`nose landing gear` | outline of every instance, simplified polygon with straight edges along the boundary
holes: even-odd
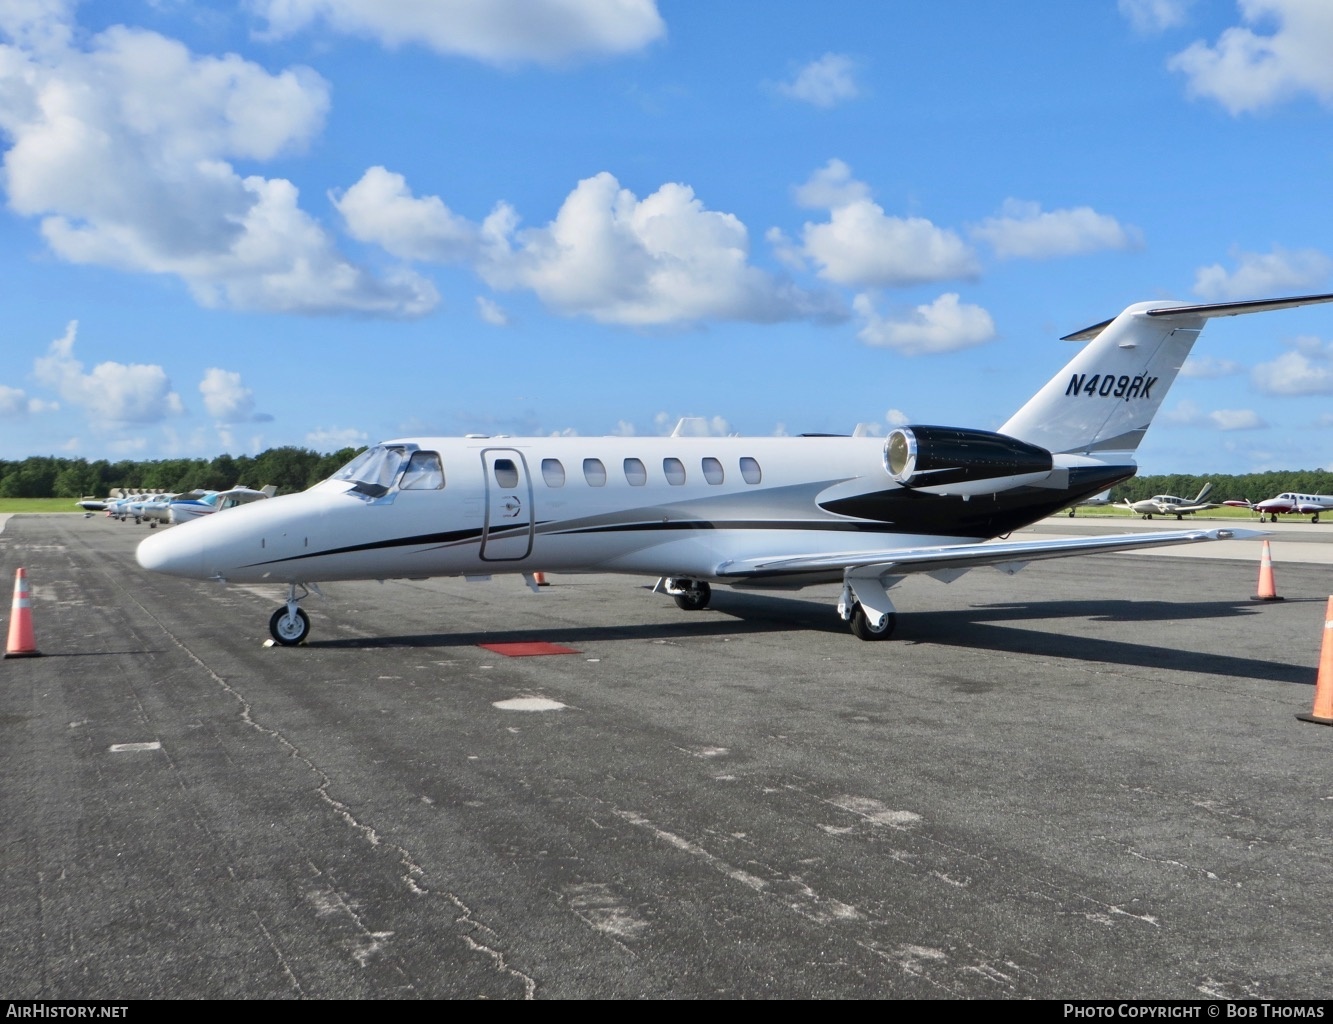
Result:
[[[309,594],[309,590],[302,586],[303,593],[297,597],[297,584],[291,584],[286,604],[278,608],[269,619],[269,631],[274,641],[281,646],[299,645],[305,641],[310,631],[310,621],[306,612],[299,607],[298,601]]]

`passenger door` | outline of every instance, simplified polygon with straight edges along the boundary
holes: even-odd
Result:
[[[512,448],[489,448],[482,451],[483,468],[486,481],[486,499],[483,530],[479,556],[484,561],[518,561],[530,556],[533,544],[534,522],[531,479],[522,453]]]

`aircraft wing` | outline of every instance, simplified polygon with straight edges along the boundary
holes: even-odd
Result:
[[[1186,530],[1014,542],[1002,541],[913,548],[746,559],[726,562],[718,567],[716,574],[719,580],[758,578],[793,574],[853,570],[857,576],[900,576],[920,572],[935,573],[952,578],[969,569],[981,566],[1010,566],[1009,572],[1017,571],[1030,561],[1112,551],[1132,550],[1217,540],[1258,538],[1267,535],[1267,531],[1227,528],[1204,530]]]

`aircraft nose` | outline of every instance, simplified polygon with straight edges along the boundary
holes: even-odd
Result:
[[[190,536],[190,531],[183,526],[177,526],[166,532],[153,535],[141,541],[136,551],[137,562],[145,569],[166,574],[190,578],[200,578],[203,574],[203,546]]]

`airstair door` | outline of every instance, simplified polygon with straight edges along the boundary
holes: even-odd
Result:
[[[486,504],[480,558],[486,561],[519,561],[528,557],[532,551],[534,522],[531,479],[522,452],[508,448],[489,448],[482,451],[483,468],[486,480]]]

